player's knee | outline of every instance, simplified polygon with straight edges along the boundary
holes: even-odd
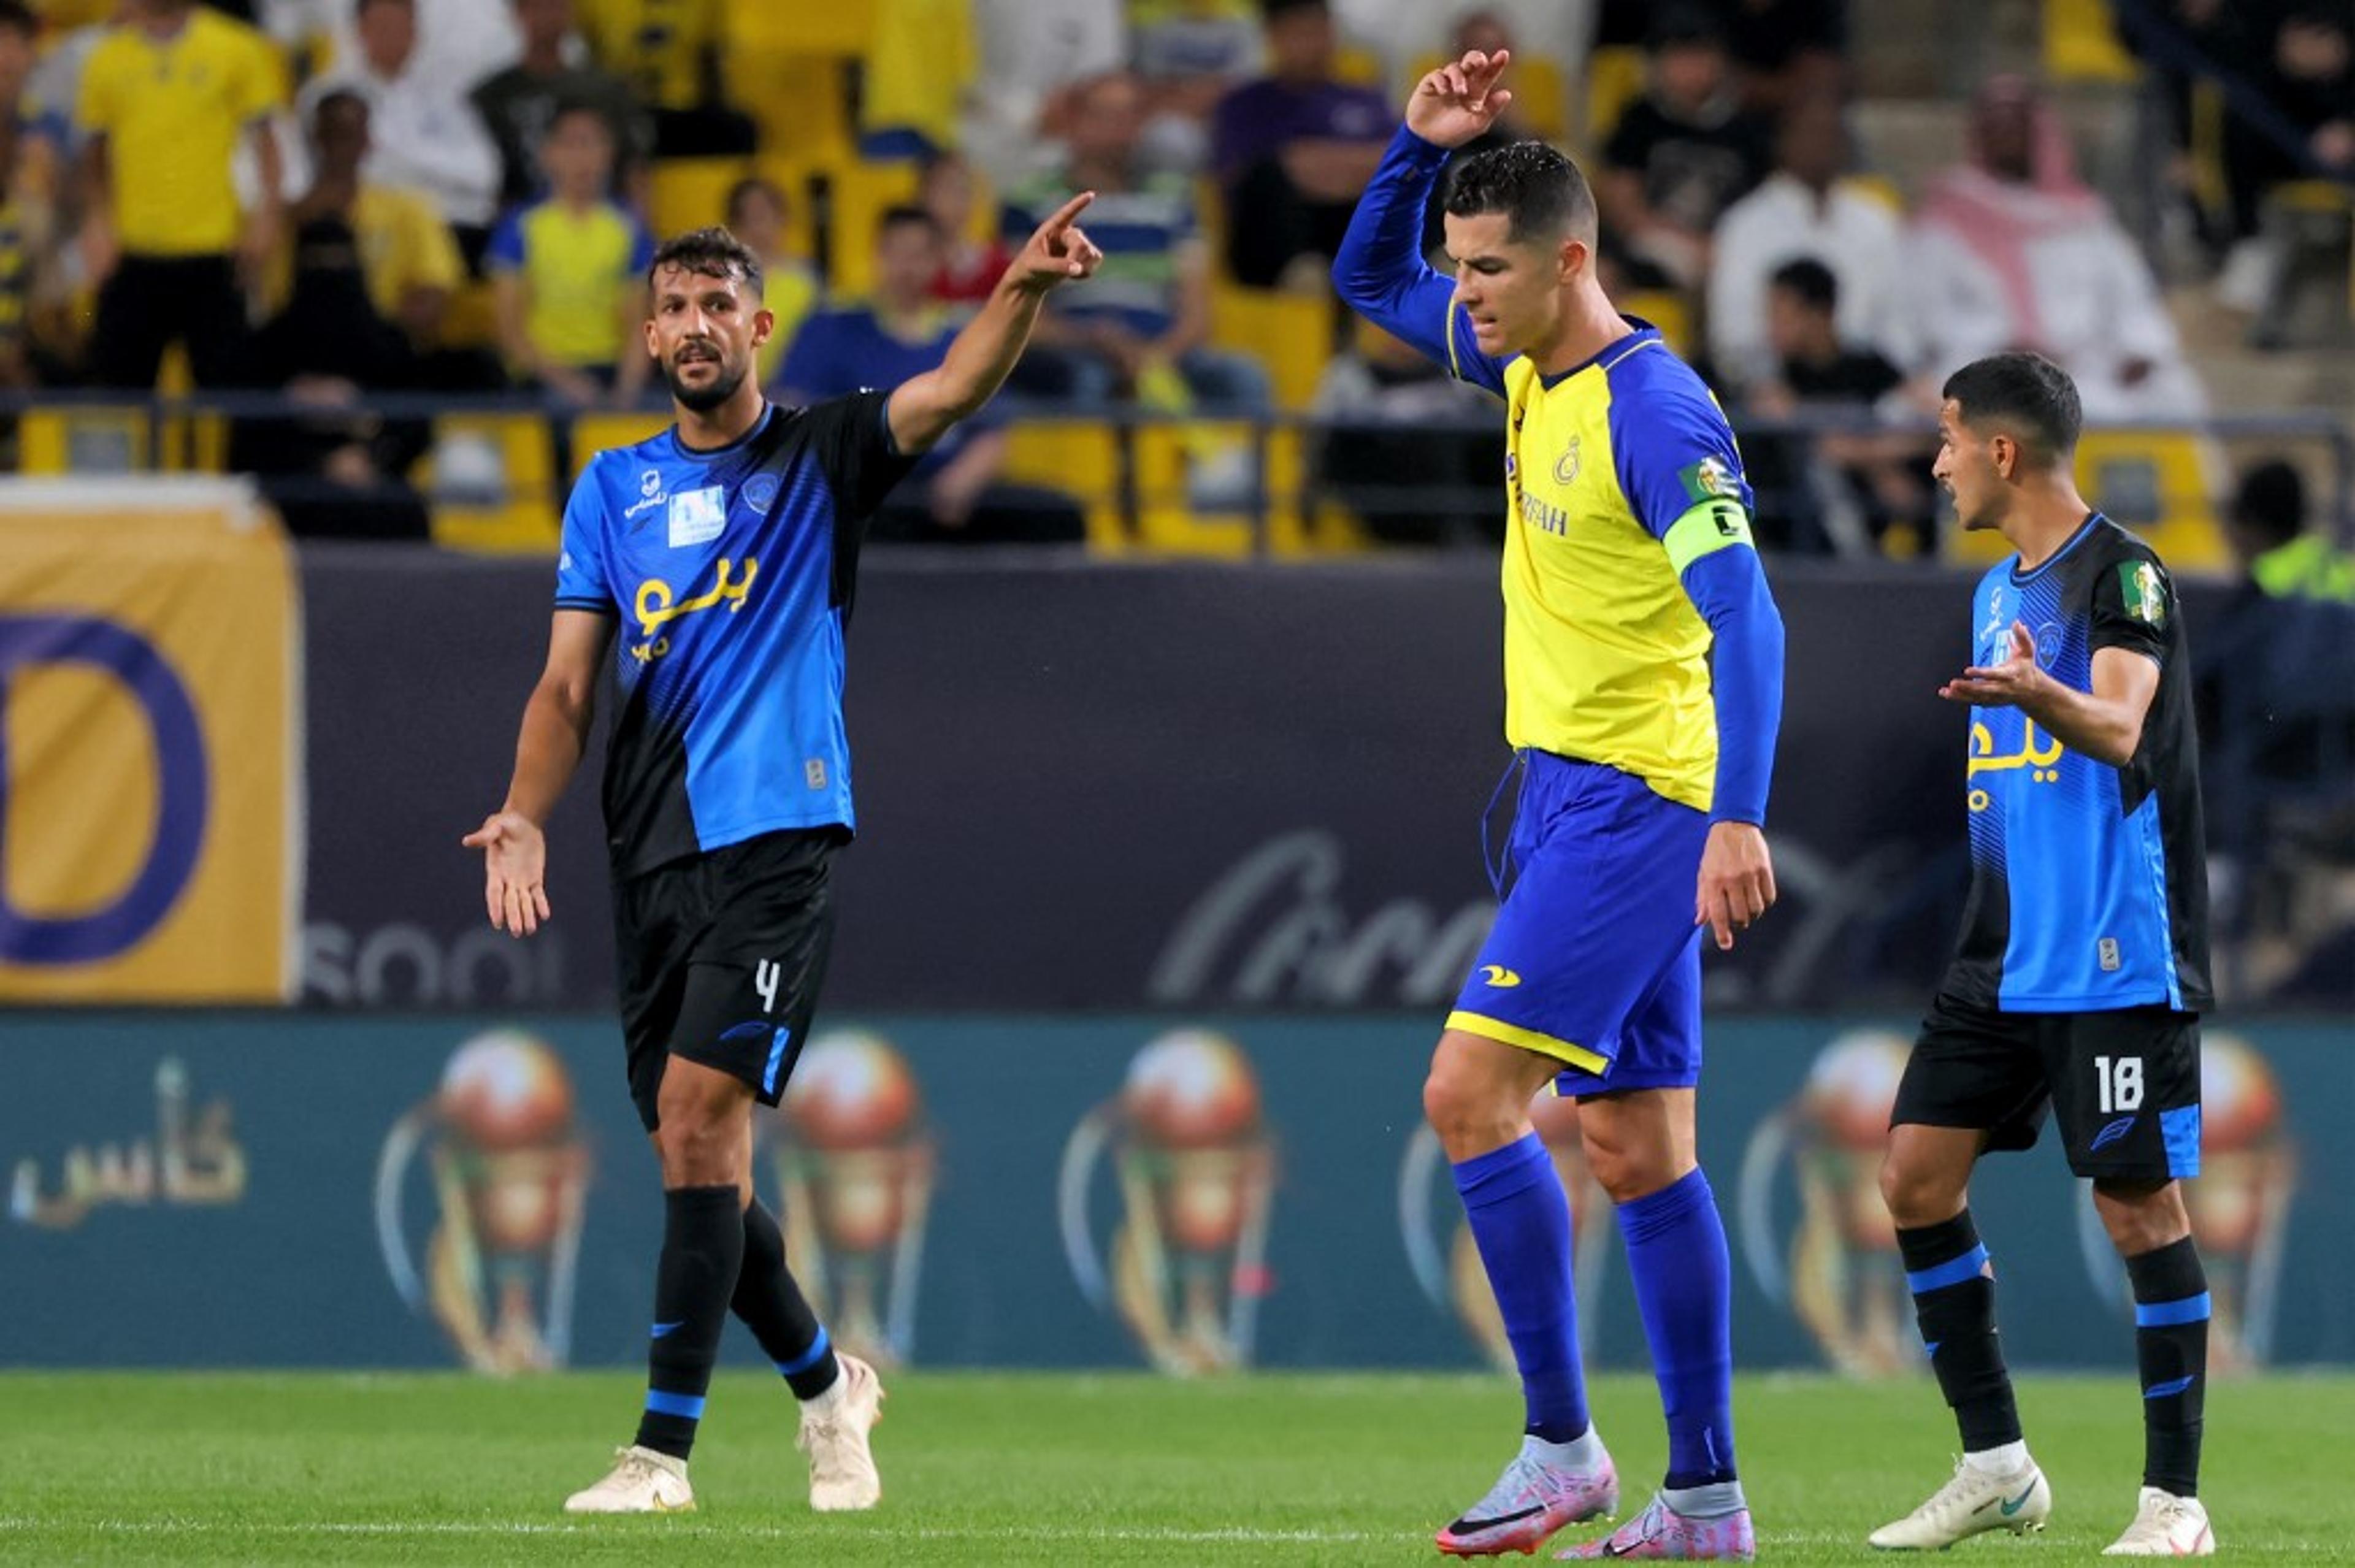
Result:
[[[1962,1195],[1943,1173],[1906,1157],[1894,1145],[1880,1166],[1879,1181],[1881,1195],[1892,1220],[1900,1228],[1916,1228],[1941,1222],[1961,1211]]]
[[[2133,1182],[2097,1180],[2094,1184],[2095,1208],[2118,1254],[2130,1257],[2173,1243],[2190,1233],[2189,1219],[2177,1182]]]
[[[666,1187],[726,1185],[739,1181],[744,1135],[732,1105],[690,1093],[673,1093],[667,1084],[661,1100],[661,1125],[654,1136]]]
[[[1442,1063],[1435,1063],[1426,1079],[1423,1090],[1423,1114],[1451,1160],[1458,1161],[1505,1145],[1515,1137],[1518,1122],[1508,1096],[1499,1094],[1493,1086]]]

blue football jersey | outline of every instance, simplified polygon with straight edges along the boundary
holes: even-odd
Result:
[[[1986,574],[1975,594],[1971,663],[1988,667],[2006,659],[2014,622],[2029,626],[2046,673],[2077,690],[2091,690],[2094,653],[2116,646],[2154,660],[2160,674],[2136,755],[2123,768],[2070,752],[2013,707],[1971,709],[1966,784],[1973,875],[1960,945],[1943,989],[1964,1001],[2013,1012],[2077,1012],[2158,1004],[2194,1012],[2211,1007],[2205,864],[2189,660],[2177,596],[2158,557],[2138,538],[2095,513],[2062,549],[2032,572],[2020,572],[2016,555]]]
[[[855,825],[844,703],[846,629],[864,522],[912,462],[897,451],[889,431],[885,392],[863,391],[802,409],[771,408],[750,433],[729,447],[703,453],[680,444],[675,427],[636,446],[598,453],[577,483],[563,520],[556,605],[613,615],[619,691],[604,777],[603,804],[615,873],[625,876],[774,830]]]

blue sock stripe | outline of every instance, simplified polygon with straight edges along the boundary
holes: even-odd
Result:
[[[824,1326],[820,1325],[811,1347],[805,1354],[792,1360],[778,1360],[774,1364],[781,1374],[789,1377],[806,1371],[822,1361],[831,1349],[830,1341]]]
[[[2211,1314],[2211,1295],[2204,1291],[2195,1296],[2173,1301],[2136,1304],[2136,1323],[2137,1328],[2162,1328],[2208,1320]]]
[[[660,1414],[699,1420],[706,1405],[706,1397],[682,1394],[649,1389],[645,1405],[647,1411]]]
[[[1932,1340],[1925,1342],[1925,1356],[1934,1360],[1943,1341]]]
[[[1908,1272],[1906,1278],[1909,1289],[1913,1295],[1919,1296],[1958,1285],[1978,1275],[1988,1261],[1987,1250],[1981,1243],[1957,1257],[1923,1270]]]
[[[2197,1380],[2197,1374],[2192,1374],[2150,1386],[2143,1391],[2146,1401],[2169,1397],[2186,1392]]]

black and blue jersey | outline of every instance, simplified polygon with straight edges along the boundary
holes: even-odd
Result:
[[[749,434],[726,448],[703,453],[681,445],[675,428],[635,446],[598,453],[576,485],[564,517],[556,605],[613,615],[620,702],[613,720],[602,796],[614,871],[622,877],[779,829],[856,827],[843,706],[845,633],[865,520],[913,462],[898,452],[889,431],[884,391],[863,391],[802,409],[770,408]]]
[[[1973,873],[1959,947],[1942,992],[1966,1003],[2012,1012],[2083,1012],[2156,1005],[2193,1012],[2212,1007],[2207,934],[2207,891],[2189,657],[2175,589],[2155,551],[2127,530],[2095,513],[2050,560],[2024,572],[2015,554],[1985,575],[1974,597],[1973,664],[2000,664],[2015,621],[2030,628],[2045,672],[2068,687],[2090,691],[2094,653],[2121,647],[2153,660],[2160,675],[2134,758],[2116,768],[2069,751],[2015,708],[1972,709],[1966,784]]]

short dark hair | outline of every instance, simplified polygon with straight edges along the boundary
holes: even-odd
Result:
[[[28,39],[37,37],[41,26],[39,19],[23,0],[0,0],[0,30],[13,31]]]
[[[923,228],[933,240],[938,240],[943,238],[940,224],[928,209],[917,205],[903,203],[887,207],[878,219],[875,234],[878,239],[893,229],[901,226],[912,226]]]
[[[1542,141],[1526,140],[1490,149],[1463,161],[1451,177],[1444,211],[1460,218],[1499,212],[1510,216],[1509,236],[1517,241],[1531,234],[1568,233],[1593,244],[1597,227],[1595,201],[1589,182],[1572,160]]]
[[[1945,379],[1941,397],[1956,404],[1962,419],[1974,426],[2002,425],[2031,449],[2033,457],[2047,466],[2065,460],[2075,449],[2083,424],[2081,400],[2073,381],[2059,366],[2038,353],[2017,351],[1985,357],[1963,367]]]
[[[1307,10],[1330,12],[1330,0],[1260,0],[1260,7],[1263,21],[1272,21],[1290,13]]]
[[[584,116],[592,118],[610,141],[616,141],[613,124],[602,107],[586,98],[575,96],[559,96],[553,103],[540,136],[543,140],[554,134],[559,123],[569,119]]]
[[[665,241],[656,251],[647,271],[648,286],[661,271],[670,267],[717,279],[739,278],[757,296],[763,289],[761,260],[725,227],[712,226],[684,232]]]
[[[1829,268],[1815,258],[1802,257],[1785,263],[1774,270],[1769,280],[1770,287],[1787,291],[1806,306],[1827,314],[1836,311],[1838,295],[1838,281]]]
[[[2231,511],[2232,521],[2275,545],[2289,542],[2306,529],[2307,502],[2304,480],[2296,468],[2286,461],[2275,459],[2257,464],[2242,476]]]

